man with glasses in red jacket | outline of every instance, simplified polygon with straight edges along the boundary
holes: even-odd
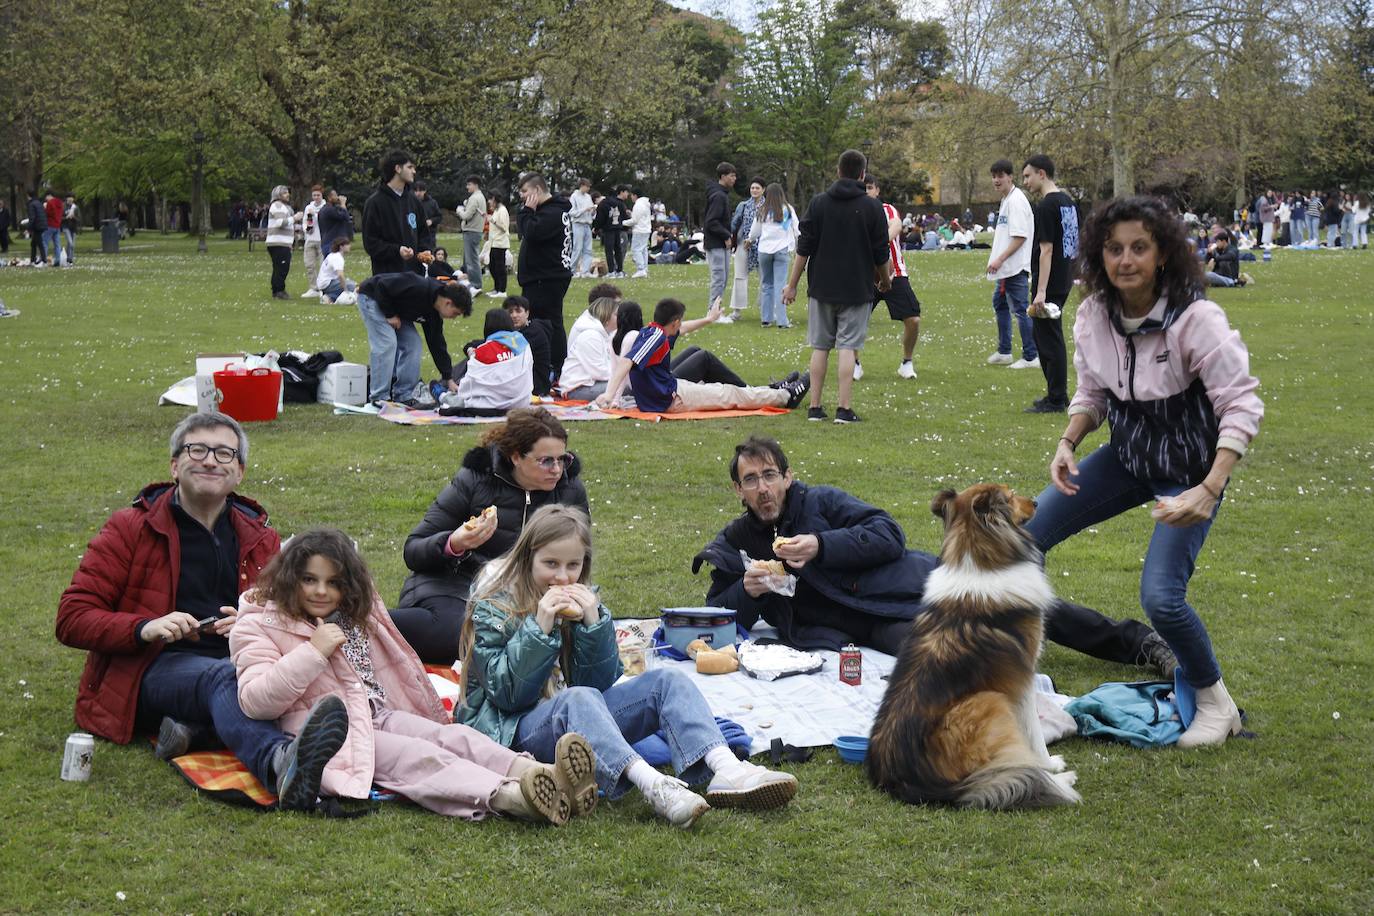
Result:
[[[229,659],[228,635],[235,622],[239,594],[254,584],[261,569],[279,551],[280,541],[259,504],[234,492],[245,472],[249,441],[239,424],[224,413],[192,413],[177,426],[171,437],[171,481],[145,486],[131,507],[116,511],[89,545],[59,603],[56,630],[62,644],[89,651],[76,700],[76,721],[82,728],[116,743],[127,744],[138,730],[158,733],[158,757],[166,759],[185,753],[203,733],[213,732],[266,787],[277,792],[283,809],[313,810],[324,766],[343,743],[349,725],[343,703],[335,696],[319,702],[294,741],[271,722],[249,719],[238,706],[236,671]]]

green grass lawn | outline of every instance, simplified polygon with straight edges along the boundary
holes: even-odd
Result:
[[[23,315],[0,324],[0,561],[5,580],[0,618],[0,912],[282,912],[528,912],[1321,911],[1369,912],[1374,906],[1371,751],[1370,517],[1374,440],[1368,361],[1374,338],[1374,252],[1279,253],[1272,264],[1247,265],[1257,286],[1215,294],[1248,343],[1267,418],[1239,469],[1192,583],[1191,596],[1211,632],[1229,686],[1260,738],[1205,752],[1147,751],[1077,739],[1056,746],[1078,773],[1083,806],[1040,813],[992,814],[906,807],[878,794],[828,748],[794,769],[802,787],[791,808],[766,816],[714,811],[689,834],[664,827],[637,798],[610,805],[560,831],[500,821],[469,825],[398,805],[354,822],[254,813],[200,798],[142,745],[97,744],[92,781],[70,785],[57,778],[83,656],[53,639],[55,606],[90,536],[146,483],[168,477],[167,434],[185,410],[155,405],[158,393],[188,373],[197,351],[334,348],[365,364],[366,338],[356,311],[299,298],[305,275],[297,252],[285,302],[268,299],[268,255],[222,239],[198,256],[193,242],[141,232],[119,256],[101,256],[87,233],[76,270],[0,269],[0,298]],[[927,506],[936,489],[992,479],[1038,493],[1063,418],[1021,413],[1044,390],[1040,374],[984,365],[995,340],[982,252],[908,255],[924,316],[916,382],[898,380],[899,326],[877,312],[854,401],[863,425],[808,424],[803,412],[757,420],[574,424],[569,447],[581,454],[594,517],[602,598],[619,615],[647,616],[662,606],[700,603],[707,582],[690,574],[690,558],[739,508],[727,481],[732,445],[755,430],[780,438],[802,480],[836,484],[894,513],[914,546],[934,551],[941,533]],[[329,522],[357,537],[385,597],[394,601],[404,576],[401,543],[477,437],[480,427],[408,428],[294,404],[275,422],[251,426],[253,457],[242,491],[262,501],[283,534]],[[1143,508],[1080,535],[1051,555],[1051,580],[1063,595],[1118,615],[1137,615],[1138,578],[1150,522]],[[804,330],[760,329],[754,309],[744,322],[692,336],[757,383],[805,365]],[[646,306],[669,294],[704,312],[706,268],[668,266],[621,287]],[[1041,665],[1070,694],[1139,674],[1049,645]],[[479,335],[484,298],[475,317],[448,325],[453,346]],[[567,324],[580,312],[590,282],[575,281],[568,297]],[[825,403],[834,414],[833,367]]]

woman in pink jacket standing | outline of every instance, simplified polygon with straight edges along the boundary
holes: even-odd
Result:
[[[1052,484],[1040,495],[1036,514],[1027,525],[1043,552],[1077,532],[1151,501],[1155,521],[1141,575],[1140,600],[1147,617],[1179,659],[1180,694],[1195,693],[1196,711],[1177,746],[1219,745],[1241,729],[1240,715],[1227,690],[1205,626],[1186,598],[1197,556],[1216,517],[1230,475],[1256,433],[1264,411],[1243,342],[1219,306],[1203,297],[1199,263],[1180,220],[1155,198],[1133,197],[1107,202],[1084,226],[1079,265],[1085,294],[1073,327],[1077,388],[1068,409],[1069,421],[1049,467]],[[1078,463],[1075,449],[1105,421],[1110,427],[1110,440]]]
[[[296,536],[262,572],[254,589],[242,595],[238,619],[231,633],[230,652],[238,673],[239,704],[249,717],[276,720],[284,733],[298,732],[314,703],[333,695],[342,698],[350,719],[345,744],[323,768],[321,794],[365,799],[374,784],[437,813],[479,821],[492,812],[563,825],[571,813],[570,797],[595,785],[595,759],[589,744],[575,733],[564,737],[553,766],[537,763],[529,755],[517,754],[466,726],[452,723],[416,654],[400,635],[376,592],[365,564],[348,537],[335,529],[317,528]]]

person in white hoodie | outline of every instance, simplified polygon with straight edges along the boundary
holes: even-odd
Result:
[[[617,298],[603,296],[592,301],[589,306],[574,323],[568,335],[568,351],[560,378],[560,387],[568,400],[592,401],[605,392],[612,374],[613,364],[613,351],[612,336],[617,329]]]
[[[637,268],[632,278],[648,278],[648,249],[652,225],[652,204],[649,198],[643,194],[640,188],[634,187],[629,190],[632,207],[629,221],[624,226],[631,234],[631,255]]]
[[[290,189],[284,185],[277,185],[273,190],[267,225],[266,247],[272,262],[271,291],[272,298],[283,299],[289,298],[285,290],[285,281],[289,272],[295,235],[295,225],[303,216],[294,211],[290,203]]]

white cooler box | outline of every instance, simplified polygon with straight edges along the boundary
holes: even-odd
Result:
[[[339,403],[354,406],[361,406],[366,402],[368,366],[346,362],[339,362],[328,365],[321,375],[317,393],[317,401],[326,404]]]

